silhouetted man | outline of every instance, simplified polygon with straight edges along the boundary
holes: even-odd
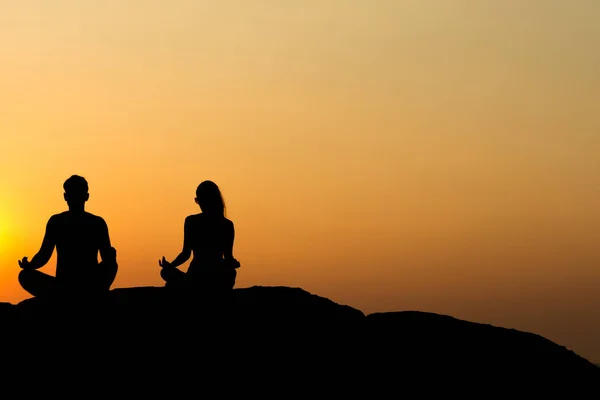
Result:
[[[117,274],[116,250],[111,245],[107,225],[103,218],[84,211],[85,203],[89,198],[87,181],[81,176],[73,175],[64,182],[64,197],[70,210],[51,216],[47,224],[45,234],[40,250],[30,261],[25,257],[18,262],[22,270],[19,275],[19,282],[24,289],[35,297],[44,297],[73,292],[92,294],[108,292]],[[53,253],[55,246],[57,253],[56,277],[49,275],[36,270],[47,264]],[[102,261],[98,263],[98,252]]]

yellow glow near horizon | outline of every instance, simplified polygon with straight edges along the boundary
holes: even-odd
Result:
[[[3,256],[7,254],[9,251],[14,249],[15,242],[14,238],[11,238],[11,235],[14,235],[15,229],[13,218],[11,214],[10,210],[3,199],[0,199],[0,260],[3,260]]]
[[[9,238],[9,233],[11,229],[8,218],[0,209],[0,256],[6,249],[10,248],[11,244]]]

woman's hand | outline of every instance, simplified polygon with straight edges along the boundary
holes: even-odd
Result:
[[[162,260],[159,260],[159,266],[161,266],[163,268],[167,268],[171,267],[171,263],[166,260],[164,256],[163,255]]]

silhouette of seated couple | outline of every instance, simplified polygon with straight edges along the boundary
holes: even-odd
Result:
[[[112,247],[107,224],[103,218],[85,211],[85,204],[89,197],[87,180],[81,176],[73,175],[64,182],[64,198],[68,206],[68,211],[53,215],[48,221],[40,250],[30,261],[26,256],[18,262],[22,269],[18,278],[22,287],[34,297],[51,297],[63,294],[97,295],[108,292],[116,277],[118,269],[116,250]],[[219,188],[213,181],[204,181],[197,187],[195,202],[199,205],[201,213],[187,216],[184,225],[184,236],[182,252],[170,263],[164,256],[159,260],[160,274],[170,288],[208,292],[221,292],[233,289],[240,264],[233,256],[234,223],[225,217],[225,205]],[[38,270],[50,261],[55,248],[57,253],[56,273],[53,277]],[[186,272],[178,269],[194,255]]]

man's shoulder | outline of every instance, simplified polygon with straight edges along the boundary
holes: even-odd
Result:
[[[100,216],[87,212],[86,211],[86,215],[89,219],[102,224],[106,224],[105,219]]]
[[[76,218],[82,221],[83,222],[84,220],[86,224],[88,224],[106,225],[106,224],[105,220],[101,217],[92,213],[85,211],[84,213],[77,216]]]
[[[59,222],[66,219],[67,217],[68,211],[64,211],[53,215],[50,217],[48,222],[51,223]]]
[[[61,230],[73,224],[80,224],[82,223],[94,229],[106,229],[107,225],[105,221],[102,217],[86,212],[82,214],[73,214],[68,211],[63,211],[65,212],[58,213],[51,216],[48,221],[48,228],[54,230]]]

